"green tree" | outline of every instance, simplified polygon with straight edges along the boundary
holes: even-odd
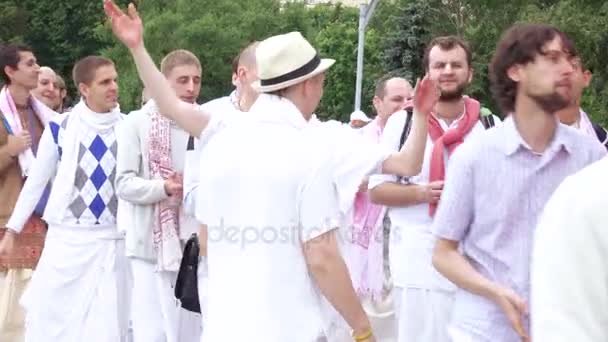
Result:
[[[306,7],[299,3],[289,4],[283,7],[278,0],[251,0],[244,2],[237,2],[230,0],[177,0],[170,3],[156,1],[144,2],[140,8],[140,14],[144,22],[146,45],[155,61],[159,62],[162,56],[175,49],[188,49],[199,57],[203,66],[203,82],[200,101],[205,101],[228,94],[232,88],[231,81],[231,61],[248,42],[265,39],[269,36],[290,31],[300,31],[306,36],[311,29]],[[107,25],[98,27],[98,34],[105,42],[107,47],[102,50],[103,54],[113,59],[119,68],[120,98],[124,110],[134,110],[139,103],[142,86],[139,80],[132,60],[126,49],[113,38]]]
[[[390,21],[393,31],[386,34],[383,44],[384,48],[382,59],[385,71],[391,75],[404,77],[412,82],[426,73],[422,61],[425,47],[432,35],[431,26],[433,13],[429,2],[421,0],[407,3],[398,11],[397,15],[391,18]]]
[[[12,1],[0,1],[0,24],[0,43],[12,43],[23,42],[25,34],[27,33],[27,22],[28,16],[24,9],[18,7],[16,3]]]

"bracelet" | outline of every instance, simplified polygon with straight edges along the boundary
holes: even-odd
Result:
[[[371,336],[372,338],[373,333],[371,328],[369,328],[366,332],[360,335],[355,335],[353,331],[353,336],[352,336],[356,342],[360,342],[368,340]]]

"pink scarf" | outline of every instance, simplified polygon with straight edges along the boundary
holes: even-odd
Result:
[[[445,164],[444,153],[446,148],[449,156],[464,141],[464,137],[469,133],[478,122],[480,113],[480,102],[465,96],[464,98],[465,108],[465,112],[455,128],[444,131],[439,122],[434,115],[429,115],[428,120],[428,126],[429,134],[434,144],[431,156],[430,169],[430,182],[444,180],[445,176]],[[429,204],[429,214],[433,217],[437,208],[437,204]]]
[[[18,111],[17,110],[12,96],[7,86],[4,86],[0,91],[0,111],[4,116],[11,129],[12,133],[16,134],[20,133],[23,129]],[[30,102],[35,113],[38,117],[44,128],[56,112],[47,107],[41,102],[30,96]],[[21,153],[18,158],[23,178],[29,174],[29,169],[35,158],[31,148]]]
[[[181,262],[182,252],[179,234],[179,206],[173,206],[169,203],[174,199],[167,199],[160,202],[155,205],[153,226],[153,239],[155,250],[157,254],[157,271],[178,271]],[[149,137],[149,166],[151,179],[167,179],[174,172],[171,154],[171,122],[159,114],[154,104],[150,102],[150,106],[154,108],[151,115],[151,127]]]
[[[384,238],[383,225],[383,221],[386,211],[386,207],[381,205],[373,204],[369,198],[368,192],[358,192],[355,198],[352,231],[352,241],[349,259],[350,271],[354,288],[360,296],[373,299],[381,297],[384,283],[384,273],[383,242]],[[378,143],[382,132],[375,119],[364,127],[360,129],[361,134],[370,139],[370,143]]]

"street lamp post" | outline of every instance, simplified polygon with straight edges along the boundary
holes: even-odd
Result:
[[[368,5],[367,1],[362,1],[360,5],[359,27],[358,32],[357,66],[356,77],[355,107],[355,110],[360,110],[361,104],[361,99],[363,72],[364,49],[365,35],[365,31],[371,17],[379,1],[380,0],[371,0]]]

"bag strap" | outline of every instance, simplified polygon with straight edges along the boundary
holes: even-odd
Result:
[[[401,134],[399,146],[398,150],[400,150],[404,144],[405,141],[411,129],[413,114],[413,109],[407,109],[406,112],[406,118],[405,122],[404,127]]]
[[[187,151],[193,151],[195,149],[194,138],[193,136],[189,136],[189,138],[187,144]]]
[[[488,108],[484,107],[482,107],[480,111],[479,119],[486,130],[491,128],[495,126],[494,118],[492,113]]]
[[[604,128],[597,124],[593,123],[592,122],[592,126],[598,139],[602,145],[604,145],[608,150],[608,133]]]

